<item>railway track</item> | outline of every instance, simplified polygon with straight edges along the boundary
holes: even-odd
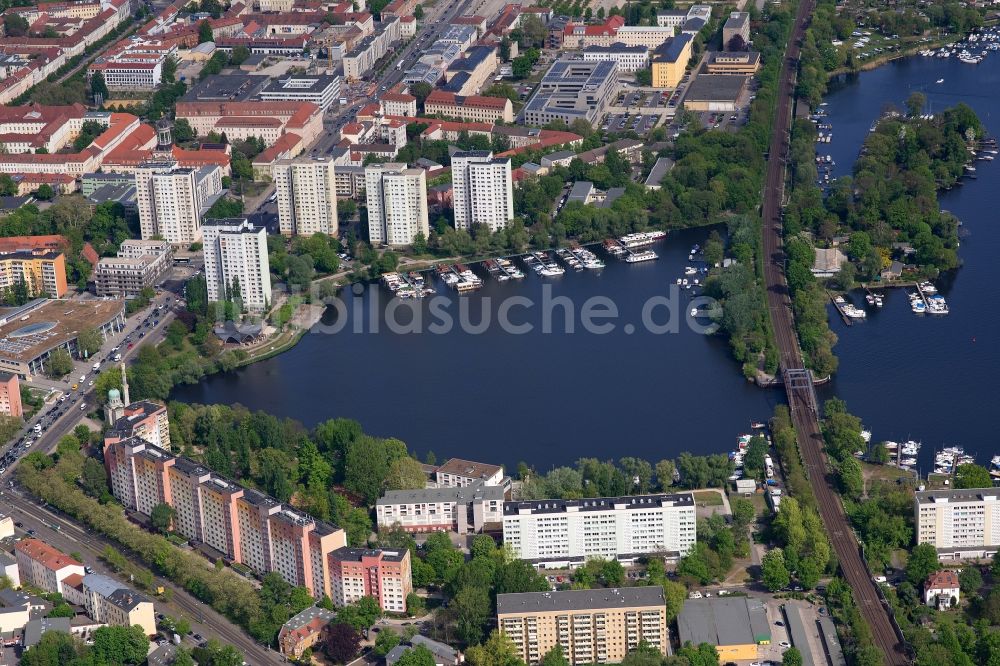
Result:
[[[786,385],[789,406],[805,468],[819,508],[819,512],[839,562],[842,573],[851,588],[858,608],[871,630],[875,646],[883,652],[885,663],[891,666],[902,666],[909,663],[887,605],[883,605],[882,598],[860,553],[859,543],[849,525],[841,502],[828,479],[819,420],[811,387],[790,387]],[[815,6],[815,0],[801,0],[781,69],[763,201],[763,241],[767,303],[783,370],[801,369],[804,365],[795,330],[790,297],[784,272],[784,254],[782,245],[781,206],[784,193],[785,169],[789,153],[793,97],[802,39],[810,16]]]

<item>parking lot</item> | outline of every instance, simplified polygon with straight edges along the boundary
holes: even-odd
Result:
[[[659,116],[648,114],[632,114],[626,112],[622,114],[608,114],[601,126],[601,130],[615,132],[622,132],[631,130],[641,135],[647,133],[656,125],[659,120]]]

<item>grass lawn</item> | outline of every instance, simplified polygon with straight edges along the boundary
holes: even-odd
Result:
[[[720,506],[724,504],[721,494],[716,491],[694,491],[692,494],[695,501],[698,505],[707,506]]]

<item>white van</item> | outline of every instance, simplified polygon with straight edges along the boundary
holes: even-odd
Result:
[[[100,362],[96,362],[92,367],[92,369],[95,373],[96,372],[100,369]]]

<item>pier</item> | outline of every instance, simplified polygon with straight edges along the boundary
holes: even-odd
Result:
[[[836,298],[832,292],[827,291],[828,296],[840,315],[842,319],[847,326],[852,326],[853,322],[852,318],[848,316],[845,312],[843,308],[843,304],[837,302]]]

